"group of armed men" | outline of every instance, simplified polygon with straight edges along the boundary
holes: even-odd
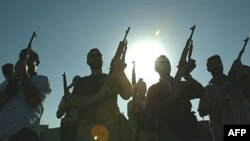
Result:
[[[77,75],[74,77],[71,86],[64,85],[65,93],[60,102],[56,115],[58,119],[61,119],[61,141],[200,141],[205,140],[200,132],[197,119],[192,109],[191,99],[200,99],[198,110],[200,117],[209,116],[210,130],[214,141],[223,141],[223,126],[227,124],[250,124],[250,67],[242,64],[240,58],[242,54],[234,61],[227,76],[223,71],[223,64],[219,55],[213,55],[207,59],[207,71],[213,76],[208,85],[204,87],[196,80],[190,74],[195,67],[195,60],[191,59],[188,60],[181,58],[176,76],[170,76],[171,66],[169,59],[164,55],[160,55],[155,61],[155,70],[160,76],[159,82],[151,86],[147,89],[146,83],[141,78],[137,83],[133,82],[131,84],[124,71],[126,67],[123,48],[127,48],[127,40],[120,41],[115,57],[111,60],[110,71],[108,74],[102,72],[103,59],[100,50],[96,48],[91,49],[87,54],[87,63],[91,70],[91,75],[82,77]],[[40,62],[38,54],[29,47],[20,51],[19,59],[15,65],[8,63],[2,66],[2,69],[5,79],[0,85],[0,141],[40,141],[39,128],[40,120],[44,110],[43,105],[45,98],[50,94],[51,90],[50,82],[48,76],[37,74],[36,69]],[[128,102],[128,119],[120,112],[117,102],[118,94],[125,100],[133,99]],[[186,52],[187,47],[192,47],[192,40],[190,35],[183,52]],[[70,93],[70,88],[74,89]],[[132,80],[135,81],[135,75]]]

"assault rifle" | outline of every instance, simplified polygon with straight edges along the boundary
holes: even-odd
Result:
[[[67,104],[68,106],[68,102],[67,100],[70,94],[69,89],[67,87],[67,83],[65,71],[62,75],[63,77],[63,81],[64,95],[61,100],[58,107],[60,109],[58,109],[56,114],[58,119],[62,117],[65,113],[66,112],[67,117],[68,115],[68,113],[67,115],[69,107],[67,107],[66,106]],[[64,119],[63,117],[61,120],[61,127],[63,127]],[[66,109],[67,110],[63,110],[61,109],[65,109],[65,106],[66,107]]]
[[[117,49],[114,57],[112,58],[115,59],[119,59],[123,61],[124,62],[125,62],[125,58],[127,47],[127,42],[126,38],[129,32],[130,28],[129,26],[128,28],[125,32],[125,36],[122,42],[121,40]],[[109,74],[113,74],[114,72],[112,65],[111,65]]]
[[[245,43],[242,49],[239,53],[238,57],[236,58],[239,60],[241,60],[242,54],[243,56],[244,51],[249,39],[249,37],[247,37],[244,41]]]
[[[67,100],[66,96],[67,98],[70,94],[67,84],[66,73],[64,72],[62,76],[63,76],[63,82],[64,92],[64,96]]]
[[[194,26],[189,29],[191,29],[191,33],[189,37],[186,42],[186,44],[183,50],[179,61],[177,73],[176,72],[175,79],[177,80],[181,80],[181,77],[188,75],[196,66],[195,64],[195,60],[191,59],[192,52],[193,48],[193,42],[192,38],[194,31],[196,27],[195,24]],[[185,74],[180,74],[182,73],[184,73],[180,71],[182,70],[186,70]],[[184,64],[187,63],[187,65]]]
[[[139,139],[139,134],[140,128],[139,121],[139,117],[137,117],[137,111],[138,113],[137,108],[138,110],[137,106],[141,106],[138,103],[138,98],[136,86],[136,80],[135,65],[135,61],[131,62],[133,63],[132,76],[132,93],[133,107],[133,111],[135,118],[134,116],[136,123],[136,129],[134,133],[134,136],[132,136],[131,141],[138,141]]]
[[[241,63],[241,58],[244,52],[244,51],[249,39],[249,37],[248,37],[243,41],[245,42],[243,47],[239,53],[238,57],[236,58],[231,67],[228,73],[228,77],[229,79],[228,81],[229,87],[233,84],[234,84],[236,80],[234,79],[238,79],[235,77],[237,77],[237,73],[234,71],[238,69],[237,67],[240,67],[237,65],[241,64],[240,61]],[[249,71],[250,68],[247,66],[243,65],[246,70]]]
[[[26,65],[29,58],[31,50],[32,44],[34,37],[38,37],[37,36],[36,32],[33,32],[32,36],[29,42],[27,47],[27,51],[25,59],[24,63],[25,62]]]
[[[5,92],[11,96],[15,95],[17,92],[19,85],[18,87],[20,80],[19,82],[19,77],[16,75],[14,69],[13,72],[13,76],[10,81],[5,90],[7,91]],[[38,36],[36,34],[36,32],[33,32],[32,36],[29,42],[27,47],[27,51],[25,55],[24,62],[26,65],[28,61],[28,60],[30,56],[31,50],[31,45],[34,38],[34,37]]]
[[[136,79],[135,66],[135,61],[131,62],[133,63],[132,76],[132,83],[133,97],[132,97],[134,102],[137,101],[137,96],[136,83]]]
[[[125,32],[125,36],[122,41],[121,40],[114,56],[112,60],[114,59],[123,60],[121,61],[125,62],[125,58],[127,47],[127,42],[126,38],[129,32],[130,28],[129,26],[128,28]],[[107,90],[105,90],[107,85],[111,82],[109,81],[111,77],[111,75],[115,74],[116,73],[113,66],[112,67],[112,62],[111,60],[109,75],[107,79],[105,81],[102,87],[99,91],[99,93],[103,93]],[[94,103],[96,101],[101,100],[104,98],[102,97],[98,99],[93,98],[93,101],[92,99],[88,101],[90,102],[88,103]],[[105,97],[105,98],[109,98],[107,97],[109,96]],[[84,103],[87,105],[89,104]]]

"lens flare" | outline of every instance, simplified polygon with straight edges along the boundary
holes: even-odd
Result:
[[[92,127],[91,130],[91,134],[94,140],[103,141],[108,141],[109,139],[110,134],[108,130],[105,126],[101,125],[96,125]]]
[[[155,35],[158,36],[160,35],[160,30],[158,30],[160,29],[156,30]]]

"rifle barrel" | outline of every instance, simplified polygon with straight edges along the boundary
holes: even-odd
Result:
[[[34,37],[38,37],[37,36],[36,32],[33,32],[32,36],[28,44],[27,49],[26,57],[24,62],[27,64],[29,57],[29,56],[31,49],[31,45],[34,38]]]
[[[132,77],[132,85],[135,86],[136,84],[136,80],[135,67],[135,61],[132,62],[133,64]]]
[[[196,27],[196,25],[192,25],[194,26],[190,28],[192,31],[189,38],[191,40],[195,29]]]
[[[130,27],[128,27],[128,28],[125,32],[125,36],[123,40],[124,43],[126,40],[126,38],[130,30]]]
[[[244,52],[244,51],[249,39],[249,37],[248,37],[243,41],[245,42],[243,47],[238,56],[237,59],[240,60]]]
[[[192,55],[193,47],[193,41],[191,41],[191,42],[188,53],[188,61],[190,61]]]

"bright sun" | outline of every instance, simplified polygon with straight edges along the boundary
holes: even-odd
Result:
[[[139,40],[136,42],[130,42],[128,43],[128,47],[126,57],[127,68],[125,70],[126,75],[130,81],[131,82],[132,75],[133,63],[131,62],[135,61],[135,63],[136,81],[138,81],[140,77],[141,78],[146,82],[148,88],[153,84],[158,82],[159,81],[159,77],[158,73],[155,72],[154,67],[154,63],[157,57],[161,55],[166,55],[167,57],[171,57],[169,53],[167,53],[166,45],[162,44],[162,42],[157,38],[153,38],[155,39],[147,39]],[[126,116],[127,116],[127,103],[119,97],[118,100],[119,106],[122,113]]]
[[[133,66],[132,62],[135,61],[135,66],[137,82],[139,78],[143,78],[143,79],[147,84],[149,86],[154,83],[158,81],[159,77],[157,73],[155,72],[154,67],[154,62],[158,56],[159,57],[161,55],[167,55],[165,50],[164,47],[160,41],[151,39],[145,39],[129,45],[127,52],[126,62],[128,66],[126,70],[127,72],[127,76],[131,79],[132,70]]]

